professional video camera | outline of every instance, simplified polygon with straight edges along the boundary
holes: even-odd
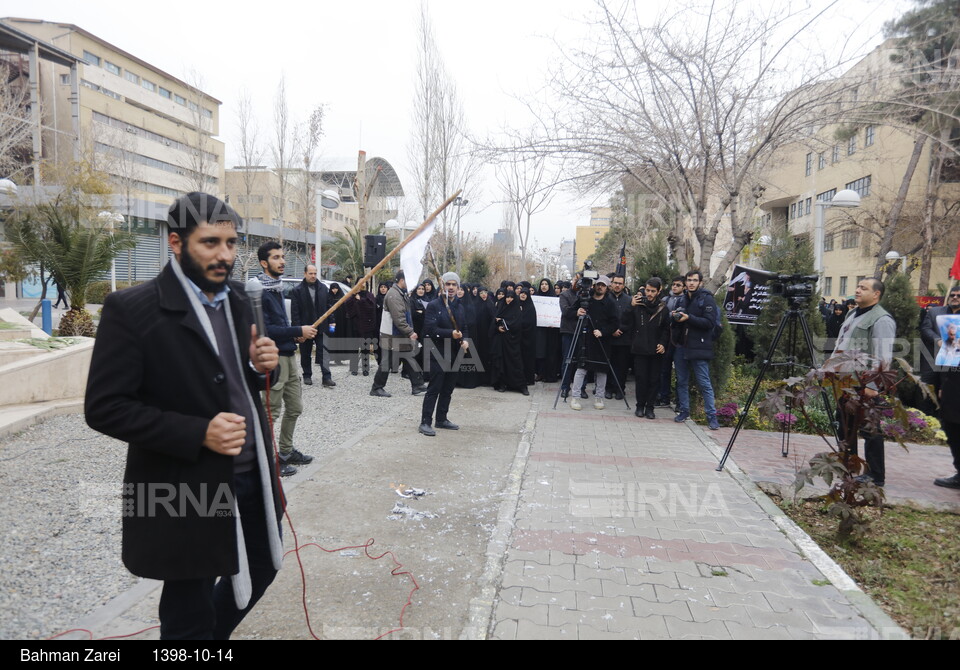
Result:
[[[593,264],[591,260],[585,260],[580,279],[578,283],[578,298],[580,302],[580,306],[586,310],[589,306],[589,301],[593,294],[593,285],[595,280],[599,279],[600,274],[593,269]]]
[[[770,294],[784,297],[789,302],[794,305],[801,305],[814,295],[816,288],[816,283],[819,279],[818,275],[806,275],[794,274],[790,275],[780,274],[770,281]]]

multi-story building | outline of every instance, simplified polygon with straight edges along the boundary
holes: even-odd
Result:
[[[575,272],[582,267],[584,261],[590,259],[594,253],[599,242],[610,229],[612,211],[611,207],[592,207],[589,225],[577,226],[575,241],[575,259],[574,266]]]
[[[73,76],[70,66],[50,60],[41,61],[37,70],[37,89],[43,117],[39,156],[46,167],[43,173],[53,175],[82,159],[109,177],[114,194],[106,208],[124,217],[119,225],[138,236],[137,250],[117,257],[117,279],[145,280],[157,274],[168,256],[165,227],[166,211],[173,199],[189,191],[201,190],[222,196],[224,192],[224,144],[218,140],[220,100],[73,24],[18,18],[5,18],[0,21],[80,60]]]
[[[825,208],[822,293],[827,298],[843,299],[852,295],[859,280],[874,276],[882,229],[904,180],[905,170],[914,148],[917,132],[911,133],[901,127],[861,123],[847,125],[827,124],[803,140],[780,149],[766,176],[766,190],[760,204],[764,230],[785,225],[792,236],[807,235],[814,241],[817,201],[830,201],[839,190],[852,189],[861,196],[860,208],[852,209]],[[888,41],[854,66],[835,83],[838,92],[837,109],[855,110],[864,99],[878,99],[884,85],[892,86],[900,84],[890,59],[895,42]],[[926,143],[908,191],[892,249],[901,255],[917,246],[922,234],[923,205],[931,168],[930,143]],[[960,219],[955,216],[953,222],[943,221],[943,228],[948,232],[935,247],[930,263],[930,291],[940,282],[946,283],[960,231]],[[945,170],[937,177],[941,193],[954,202],[960,198],[960,174]],[[920,271],[915,269],[911,275],[914,286],[918,286]],[[915,265],[922,261],[919,255],[907,259]],[[863,116],[852,111],[851,120]]]
[[[567,240],[565,239],[561,241],[559,264],[567,268],[571,276],[576,272],[575,261],[575,256],[576,244],[575,240]]]

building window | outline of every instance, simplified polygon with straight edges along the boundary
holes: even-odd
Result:
[[[825,153],[820,152],[818,158],[818,170],[823,170],[826,166],[826,162]]]
[[[156,92],[156,85],[148,80],[142,79],[141,83],[142,87],[151,92]]]
[[[824,289],[823,294],[827,296],[832,295],[832,277],[825,277],[823,281],[824,281]]]
[[[195,102],[191,101],[189,101],[187,105],[190,110],[194,112],[198,112],[199,111],[199,107]]]
[[[875,135],[875,126],[871,125],[866,127],[865,134],[865,141],[864,146],[867,147],[874,145]]]
[[[805,176],[809,176],[812,174],[813,154],[812,152],[807,152],[805,159]]]
[[[83,59],[87,64],[100,67],[101,62],[101,58],[88,51],[84,50],[83,55]]]
[[[69,85],[71,82],[70,75],[68,74],[61,74],[60,77],[60,81],[61,85]]]
[[[111,73],[115,75],[120,76],[121,72],[121,68],[115,64],[108,61],[104,61],[104,69]]]
[[[816,196],[816,200],[819,202],[830,202],[836,194],[836,190],[835,188],[821,193]]]
[[[824,236],[824,246],[823,248],[824,252],[828,252],[833,251],[834,247],[834,239],[835,237],[833,233],[829,233]]]
[[[859,247],[859,231],[855,230],[845,230],[842,234],[842,248],[847,249]]]
[[[840,158],[840,149],[839,145],[834,145],[832,149],[831,163],[835,163],[839,162]]]
[[[181,105],[186,105],[186,99],[178,94],[174,94],[173,98],[175,102]]]
[[[210,109],[203,108],[202,110],[202,114],[205,118],[212,119],[213,117],[213,113]]]
[[[125,79],[135,84],[140,84],[140,77],[137,75],[127,70],[124,74]]]
[[[790,207],[789,219],[787,220],[793,220],[797,218],[797,203],[792,203]]]
[[[845,297],[847,294],[847,289],[848,277],[840,277],[839,288],[839,295]]]
[[[172,99],[172,92],[169,90],[162,87],[159,87],[159,94],[163,97],[168,99]]]
[[[851,155],[855,154],[857,148],[857,144],[856,135],[853,136],[848,139],[847,155]]]
[[[862,197],[870,196],[871,176],[867,176],[846,184],[845,188],[857,192]]]

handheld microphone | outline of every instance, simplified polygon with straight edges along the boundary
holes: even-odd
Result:
[[[254,322],[256,326],[258,339],[267,336],[265,327],[262,303],[263,286],[257,278],[251,278],[246,282],[245,289],[246,294],[250,300],[251,305],[254,315]]]

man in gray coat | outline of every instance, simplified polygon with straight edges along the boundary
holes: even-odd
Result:
[[[376,397],[392,397],[384,388],[391,373],[401,362],[410,379],[413,395],[420,395],[428,390],[424,384],[422,373],[415,365],[411,365],[419,343],[417,335],[413,328],[404,273],[400,269],[396,274],[394,284],[388,291],[384,299],[384,305],[380,328],[381,364],[375,376],[370,395]]]

